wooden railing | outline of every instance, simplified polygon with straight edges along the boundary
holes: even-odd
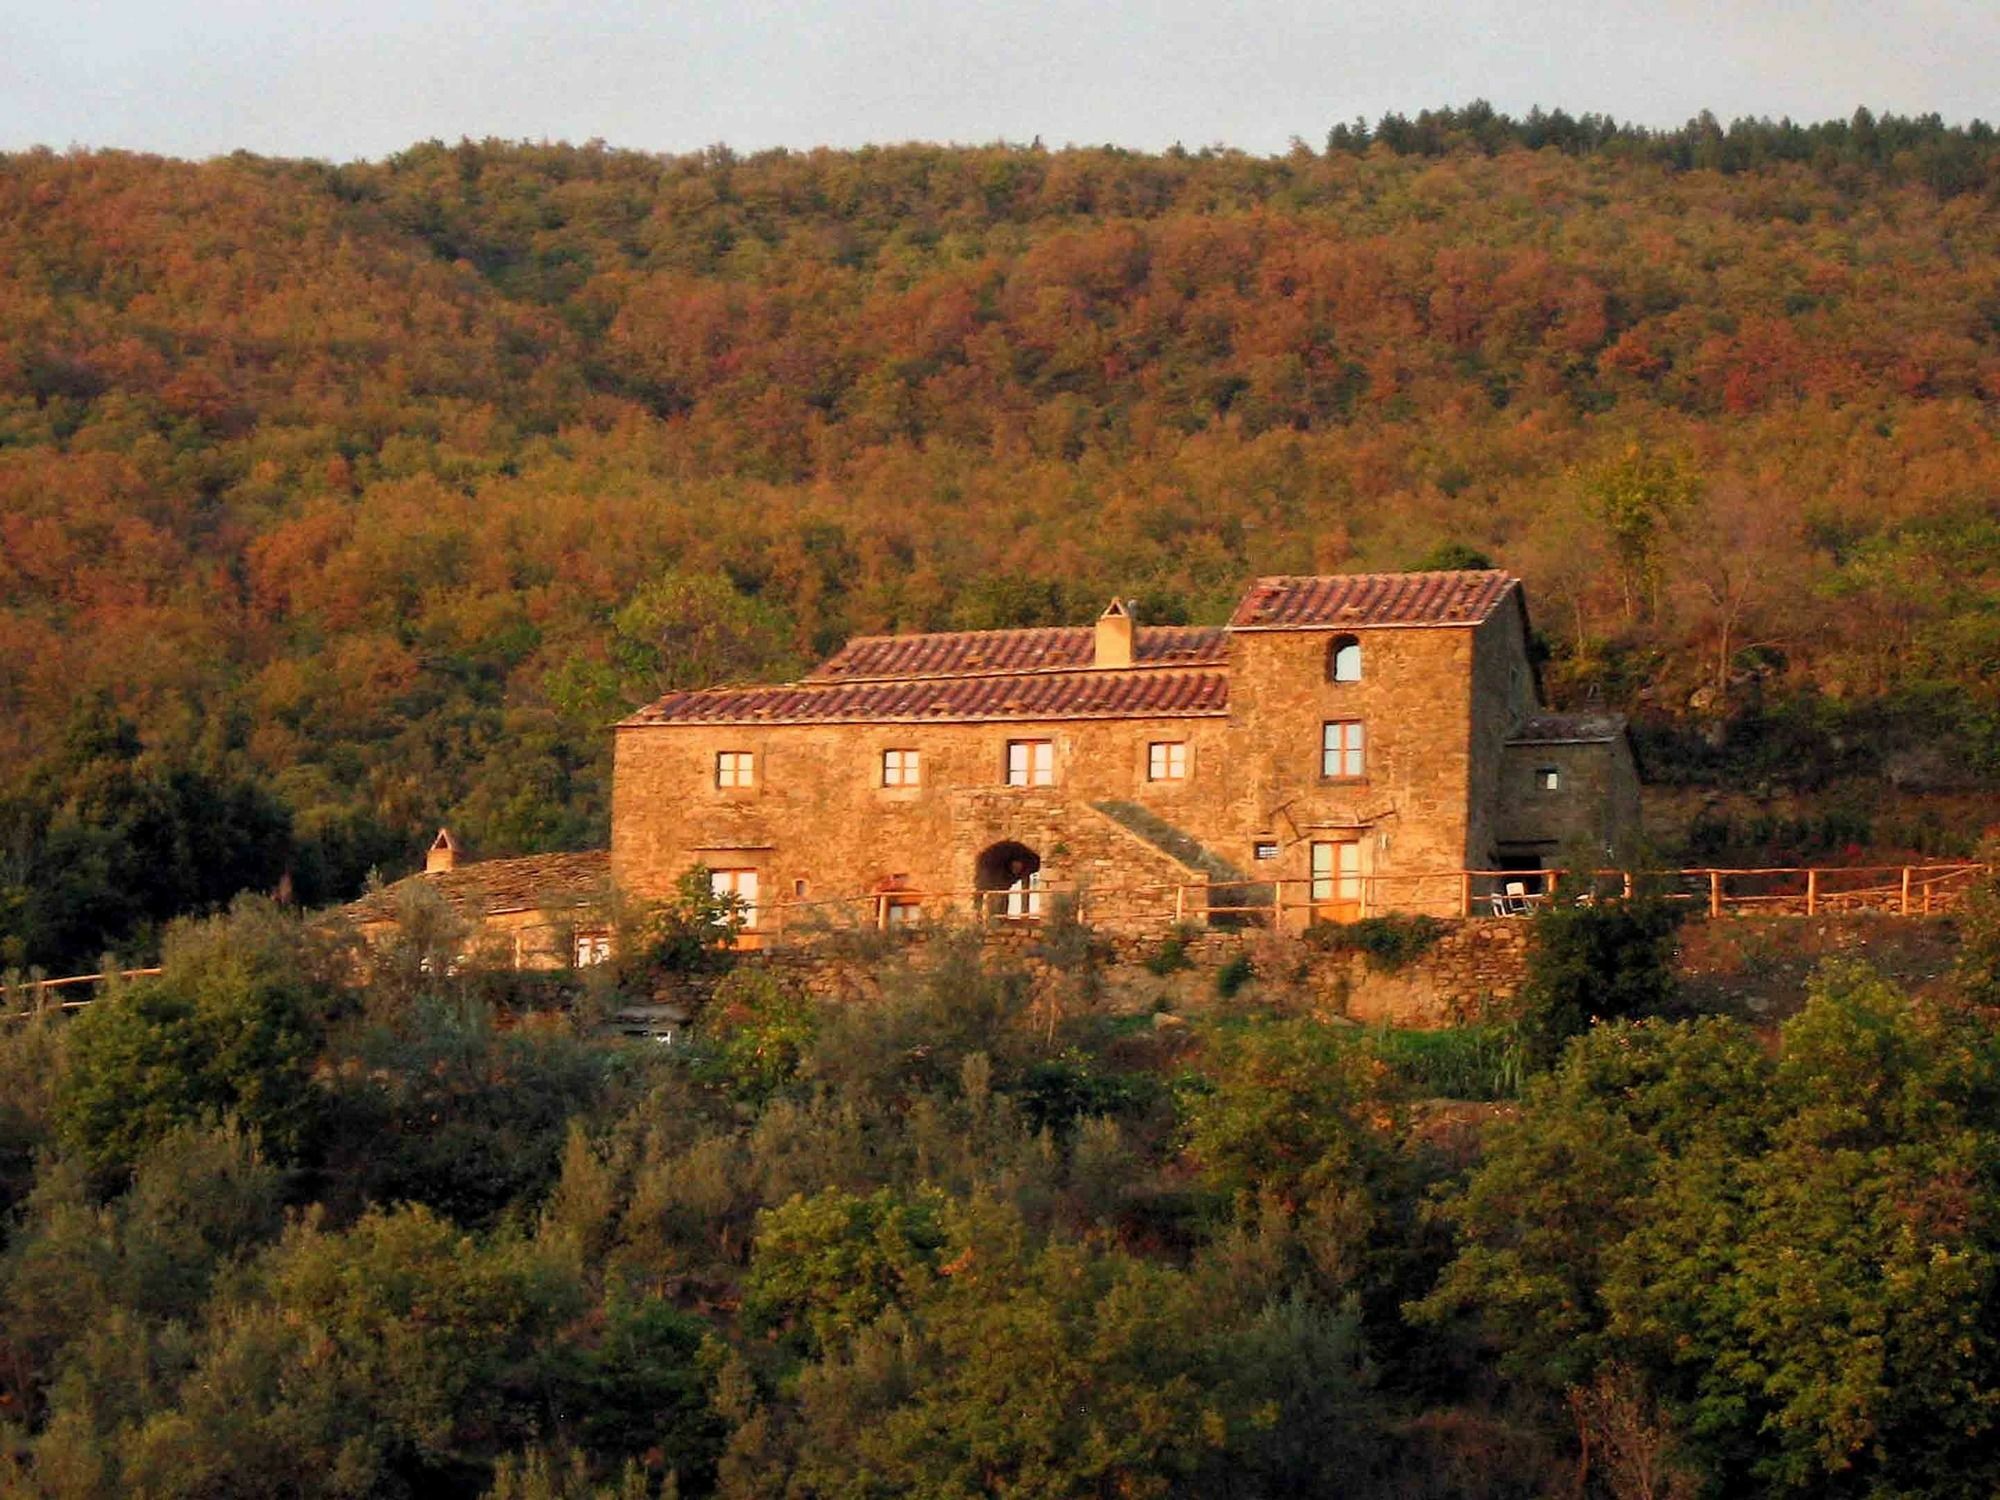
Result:
[[[121,981],[158,975],[162,970],[154,967],[68,976],[54,979],[34,977],[11,979],[0,985],[0,996],[4,996],[6,1008],[0,1012],[0,1021],[29,1019],[39,1015],[78,1009],[90,1003],[106,981],[115,979]],[[64,998],[62,991],[73,991],[72,995]],[[23,995],[26,999],[26,1008],[20,1008]]]
[[[1993,867],[1966,863],[1860,867],[1689,868],[1639,872],[1461,870],[1361,875],[1328,884],[1294,876],[1114,886],[1044,885],[1030,894],[1034,910],[1023,913],[1021,894],[992,890],[891,891],[763,904],[744,940],[747,947],[828,930],[880,928],[959,915],[999,924],[1029,922],[1048,915],[1057,899],[1071,900],[1083,921],[1164,927],[1219,918],[1225,923],[1286,925],[1287,918],[1397,912],[1524,917],[1553,899],[1588,901],[1629,897],[1639,890],[1657,893],[1709,917],[1761,914],[1811,917],[1853,911],[1912,916],[1953,910],[1974,881]]]

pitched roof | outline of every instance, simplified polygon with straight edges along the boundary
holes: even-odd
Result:
[[[1474,571],[1265,577],[1257,579],[1239,602],[1229,624],[1235,630],[1355,627],[1475,626],[1490,617],[1519,582],[1513,575],[1499,570]]]
[[[1223,671],[1152,667],[1127,670],[1020,671],[986,676],[915,677],[892,681],[828,682],[807,681],[788,685],[723,688],[670,694],[627,718],[621,728],[678,723],[741,724],[835,722],[947,722],[1220,715],[1227,711],[1228,679]]]
[[[609,889],[609,854],[604,849],[469,862],[450,870],[416,874],[369,893],[339,910],[352,921],[363,923],[397,919],[404,891],[420,884],[436,891],[460,918],[473,918],[518,911],[559,910],[591,905],[603,900]]]
[[[1623,715],[1608,713],[1544,713],[1528,717],[1509,735],[1507,743],[1519,745],[1613,742],[1626,733],[1627,721]]]
[[[1094,662],[1094,627],[1050,627],[1042,628],[858,637],[806,676],[805,682],[855,681],[1007,674],[1090,668]],[[1133,631],[1134,666],[1221,665],[1227,658],[1227,632],[1219,627],[1139,626]]]

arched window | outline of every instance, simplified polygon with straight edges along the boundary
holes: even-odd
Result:
[[[1362,677],[1362,653],[1360,640],[1351,633],[1335,636],[1329,647],[1327,663],[1328,680],[1334,682],[1357,682]]]

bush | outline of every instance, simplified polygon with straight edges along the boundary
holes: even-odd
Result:
[[[1218,969],[1215,982],[1218,995],[1224,999],[1232,999],[1256,977],[1255,964],[1249,954],[1238,952]]]
[[[1587,905],[1561,899],[1547,904],[1536,913],[1523,993],[1522,1035],[1529,1059],[1538,1067],[1552,1064],[1567,1041],[1598,1020],[1637,1018],[1660,1013],[1671,1005],[1677,988],[1672,968],[1675,935],[1685,910],[1658,896],[1642,895],[1629,900],[1600,900]]]
[[[731,974],[718,988],[702,1024],[710,1049],[701,1067],[702,1075],[722,1084],[737,1098],[751,1102],[764,1102],[794,1077],[819,1033],[819,1008],[810,997],[789,987],[764,970],[743,970]]]
[[[631,956],[622,967],[657,973],[705,973],[728,969],[733,957],[733,943],[745,924],[745,907],[741,897],[712,890],[710,870],[698,864],[681,875],[672,900],[641,915],[617,947]]]
[[[322,966],[313,936],[269,904],[245,898],[224,918],[178,925],[169,935],[162,975],[106,994],[72,1025],[57,1103],[58,1135],[101,1176],[128,1171],[148,1146],[180,1127],[233,1113],[280,1160],[300,1154],[315,1124],[316,1095],[310,1078],[329,1016],[344,1000],[314,975]]]
[[[1193,961],[1189,955],[1190,930],[1184,928],[1177,928],[1164,938],[1156,949],[1142,961],[1143,967],[1152,974],[1162,978],[1193,967]]]
[[[1305,932],[1306,941],[1326,952],[1361,952],[1372,968],[1389,974],[1400,970],[1433,948],[1445,931],[1445,923],[1426,915],[1383,915],[1346,923],[1316,922]]]

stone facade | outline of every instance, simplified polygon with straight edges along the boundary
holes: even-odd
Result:
[[[1522,868],[1585,833],[1617,854],[1636,827],[1636,784],[1621,722],[1604,720],[1587,734],[1539,709],[1520,582],[1497,572],[1258,580],[1225,630],[1149,630],[1116,602],[1095,630],[994,632],[859,640],[796,685],[672,694],[617,728],[611,876],[621,896],[659,900],[696,864],[755,898],[751,943],[783,930],[939,915],[946,907],[1027,918],[1056,891],[1082,892],[1096,926],[1132,930],[1239,906],[1238,918],[1290,928],[1393,910],[1457,915],[1468,888],[1459,871]],[[1520,775],[1555,755],[1568,773],[1547,791],[1526,786]],[[1538,724],[1561,745],[1517,745],[1522,729]],[[1004,891],[1035,875],[1046,892]]]

